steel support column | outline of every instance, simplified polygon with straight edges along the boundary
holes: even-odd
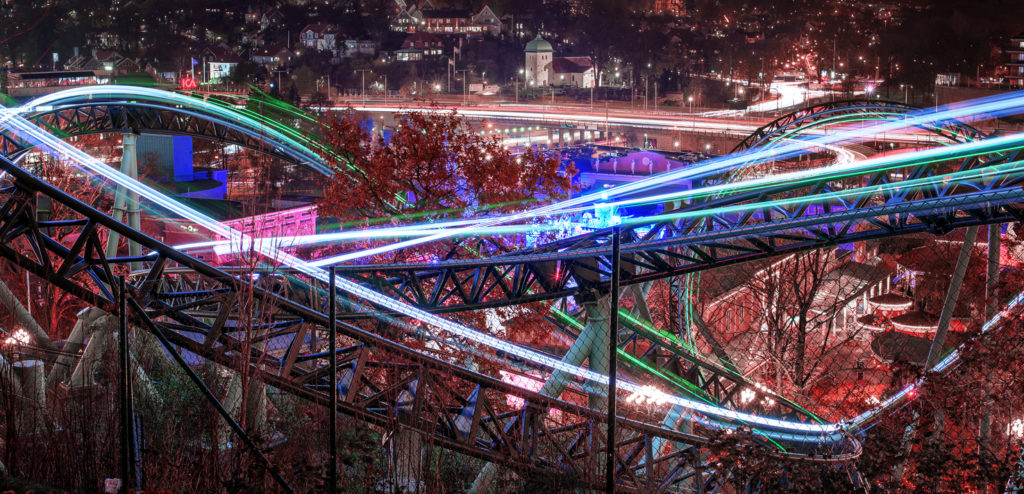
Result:
[[[329,272],[329,284],[328,288],[329,306],[329,321],[328,326],[329,332],[330,376],[329,437],[329,457],[328,492],[333,494],[337,493],[338,484],[337,459],[337,432],[336,428],[338,392],[337,385],[337,312],[335,287],[336,283],[336,266],[331,266]]]
[[[128,492],[138,487],[134,481],[133,464],[134,449],[132,442],[134,435],[133,416],[128,352],[126,299],[125,292],[127,287],[123,276],[119,278],[117,296],[119,309],[118,314],[119,364],[120,432],[120,464],[121,492]]]
[[[937,364],[942,355],[942,349],[948,332],[948,328],[956,305],[977,235],[978,226],[972,226],[967,228],[964,240],[940,316],[936,333],[931,345],[925,365],[926,372]]]
[[[294,494],[294,491],[281,475],[279,469],[273,465],[244,430],[234,419],[203,381],[188,364],[163,332],[148,316],[145,311],[134,298],[128,300],[128,304],[135,315],[146,326],[148,331],[156,335],[164,348],[178,365],[188,376],[208,401],[241,439],[246,446],[256,455],[260,462],[272,476],[283,491]]]
[[[607,433],[608,448],[606,452],[606,492],[613,493],[615,485],[615,464],[616,452],[615,443],[616,391],[617,381],[616,376],[618,344],[618,316],[619,294],[620,254],[620,243],[621,239],[618,225],[613,229],[612,242],[612,252],[610,296],[610,322],[608,328],[608,373],[609,379],[607,405],[608,418]]]

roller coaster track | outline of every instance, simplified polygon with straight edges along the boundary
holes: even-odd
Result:
[[[730,153],[738,153],[762,146],[786,133],[790,129],[812,127],[815,123],[829,120],[839,116],[862,116],[867,119],[876,120],[881,116],[886,115],[897,118],[902,114],[918,110],[919,108],[895,102],[876,100],[843,100],[806,107],[782,116],[761,127],[735,146]],[[938,125],[921,127],[925,131],[930,132],[951,142],[960,142],[984,139],[987,135],[974,127],[955,120],[949,120]]]
[[[228,323],[242,318],[259,318],[261,314],[239,314],[236,299],[240,293],[250,293],[288,323],[275,323],[269,329],[277,336],[290,333],[289,343],[270,359],[251,354],[251,367],[266,383],[315,403],[327,403],[329,388],[323,350],[309,345],[309,336],[317,333],[323,342],[328,320],[324,314],[196,260],[126,226],[44,182],[5,159],[0,159],[0,166],[14,181],[0,192],[0,256],[90,304],[115,313],[116,273],[125,273],[132,258],[105,258],[101,239],[112,230],[156,253],[147,276],[127,286],[127,295],[143,308],[131,317],[141,327],[161,332],[177,345],[215,363],[238,369],[238,355],[246,349]],[[607,418],[599,411],[542,395],[425,355],[386,338],[343,322],[338,325],[342,388],[339,410],[368,424],[386,427],[401,426],[420,432],[437,445],[507,466],[521,472],[570,473],[595,488],[604,480],[592,468],[603,460],[607,442],[601,427]],[[697,456],[691,449],[710,443],[706,437],[668,430],[651,424],[619,418],[616,448],[620,489],[630,492],[669,487],[692,476]],[[192,294],[163,291],[170,266],[182,266],[204,279],[208,287],[202,300]],[[34,209],[38,196],[44,196],[76,213],[74,218],[58,221],[38,222]],[[46,233],[52,228],[78,233],[71,246],[60,243]],[[657,438],[687,447],[660,455],[651,446]],[[193,309],[218,314],[212,326],[192,316]],[[506,396],[518,396],[528,404],[520,409],[508,409]],[[543,418],[552,410],[561,416],[557,421]],[[836,461],[848,457],[839,453],[832,458]]]
[[[155,253],[145,258],[148,271],[128,286],[128,294],[143,309],[133,315],[136,324],[164,334],[176,344],[213,362],[237,368],[240,353],[246,351],[235,331],[241,318],[266,318],[264,341],[282,337],[288,343],[272,350],[270,360],[250,354],[250,365],[267,383],[316,403],[326,403],[328,378],[322,349],[311,342],[322,338],[328,321],[322,310],[286,297],[278,290],[200,262],[114,220],[32,175],[5,158],[0,165],[13,182],[0,192],[0,255],[98,308],[115,311],[115,276],[140,258],[105,258],[100,239],[111,230]],[[600,425],[606,419],[600,411],[534,393],[412,350],[384,336],[341,322],[342,399],[338,409],[369,424],[392,427],[398,424],[419,431],[441,446],[525,472],[571,473],[595,488],[603,485],[594,466],[601,462],[607,443]],[[1023,195],[1015,173],[942,183],[911,191],[882,187],[889,184],[888,173],[879,171],[857,186],[876,188],[854,197],[824,199],[795,206],[778,205],[747,212],[678,219],[623,229],[623,283],[629,285],[727,264],[848,242],[919,232],[941,233],[963,226],[1020,220]],[[399,299],[442,313],[572,296],[591,302],[607,292],[609,231],[598,231],[529,250],[475,261],[345,267],[340,271]],[[619,486],[623,491],[664,490],[701,474],[700,485],[724,480],[725,472],[704,472],[698,449],[710,444],[710,429],[687,434],[620,417],[616,446]],[[768,201],[794,194],[839,192],[833,179],[736,194],[687,206],[674,213]],[[70,132],[99,132],[66,115],[99,108],[97,129],[123,130],[108,113],[132,107],[131,101],[102,108],[87,105],[66,107],[61,115],[41,113],[36,122],[55,122]],[[825,439],[797,450],[795,456],[839,463],[860,453],[855,442]],[[954,171],[984,170],[1017,162],[1017,150],[965,157]],[[75,212],[75,219],[49,222],[37,220],[34,207],[40,195]],[[715,402],[728,409],[738,408],[729,398],[741,381],[714,368],[720,377]],[[237,296],[250,292],[273,310],[267,314],[238,314]],[[380,317],[381,308],[352,303],[342,319]],[[923,179],[951,171],[934,164],[912,165],[912,179]],[[227,140],[256,149],[265,149],[249,135],[225,134]],[[57,228],[76,233],[70,245],[57,241],[47,233]],[[180,132],[209,137],[220,132],[186,125]],[[516,396],[528,403],[519,410],[503,405],[507,396]],[[143,113],[175,110],[144,103]],[[653,444],[663,441],[681,445],[666,452]],[[146,114],[151,126],[158,127],[166,118]],[[9,137],[14,155],[28,148]],[[559,412],[560,419],[545,418],[551,409]],[[200,113],[173,118],[205,118]],[[690,359],[689,366],[709,366]],[[161,131],[179,132],[171,125]]]
[[[953,181],[910,190],[894,186],[889,170],[880,170],[852,180],[838,175],[805,182],[783,183],[773,187],[702,200],[664,214],[662,221],[632,223],[621,228],[622,260],[621,283],[629,285],[792,252],[888,236],[924,232],[941,234],[959,226],[1019,220],[1016,208],[983,208],[965,216],[959,207],[989,194],[1013,193],[1020,181],[1012,174],[992,179]],[[611,227],[520,251],[474,260],[457,260],[428,263],[384,264],[351,264],[339,267],[339,272],[381,292],[433,312],[455,312],[575,296],[586,299],[606,292],[610,277]],[[963,157],[958,164],[938,162],[903,164],[904,181],[925,180],[948,172],[966,172],[1018,161],[1021,151],[992,149],[993,153]],[[702,211],[732,207],[732,212],[701,215]],[[374,311],[347,313],[346,318],[369,317]],[[863,193],[841,193],[857,186]],[[786,201],[795,197],[808,197],[802,201]],[[742,208],[750,204],[767,206]]]
[[[223,103],[218,104],[177,94],[127,86],[113,86],[65,91],[39,98],[18,109],[25,118],[49,132],[62,138],[97,133],[125,132],[185,135],[236,145],[263,152],[326,174],[331,173],[318,154],[289,129],[275,122],[245,115]],[[12,134],[0,132],[0,154],[14,158],[30,149],[32,145]]]

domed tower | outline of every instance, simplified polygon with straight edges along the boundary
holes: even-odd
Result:
[[[525,68],[526,84],[536,86],[534,87],[547,86],[549,82],[553,52],[552,45],[544,39],[538,34],[535,39],[531,40],[525,47]]]

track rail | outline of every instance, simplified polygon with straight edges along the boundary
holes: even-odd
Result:
[[[208,360],[237,369],[241,360],[269,384],[315,403],[327,403],[328,377],[320,347],[308,341],[318,338],[322,343],[328,320],[324,314],[264,288],[243,277],[233,276],[199,261],[130,228],[48,184],[3,158],[0,166],[14,181],[0,193],[0,255],[60,288],[101,309],[115,311],[116,275],[127,271],[129,263],[139,258],[105,258],[102,237],[112,230],[156,253],[145,261],[151,266],[147,276],[128,285],[129,295],[143,307],[146,317],[176,344]],[[607,420],[600,411],[537,394],[423,354],[394,341],[346,323],[340,323],[339,380],[344,386],[338,409],[369,424],[384,427],[409,427],[426,435],[438,445],[507,466],[520,472],[570,473],[596,488],[604,479],[596,474],[607,444],[601,425]],[[681,433],[622,417],[617,420],[616,451],[621,489],[632,492],[675,484],[695,471],[696,450],[710,443],[706,435]],[[265,314],[239,314],[238,296],[250,292],[282,322],[262,328],[287,342],[271,353],[273,358],[260,358],[260,352],[244,347],[232,323],[240,318],[259,318]],[[185,267],[208,284],[203,298],[162,290],[172,267]],[[76,213],[74,218],[57,222],[38,222],[34,211],[38,196],[44,196]],[[846,459],[857,453],[855,444],[840,441],[836,448],[806,450],[825,462]],[[77,232],[71,246],[57,241],[46,232],[53,227]],[[651,447],[657,439],[683,446],[661,455]],[[507,406],[507,396],[519,397],[527,404],[521,408]],[[212,320],[193,317],[191,311],[199,309],[216,315]],[[554,409],[559,419],[544,418]]]

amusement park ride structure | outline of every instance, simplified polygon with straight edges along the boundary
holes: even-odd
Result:
[[[340,279],[332,287],[323,268],[263,245],[102,164],[56,138],[99,132],[187,134],[259,150],[323,173],[330,173],[316,151],[293,135],[225,107],[161,91],[106,86],[57,93],[0,113],[0,166],[6,182],[0,193],[0,256],[99,309],[116,314],[123,296],[130,324],[157,335],[172,356],[185,349],[225,368],[237,368],[242,353],[250,351],[249,369],[265,383],[318,404],[328,404],[337,391],[336,410],[374,427],[401,427],[430,438],[437,445],[524,473],[572,473],[594,488],[604,487],[603,463],[609,447],[602,393],[608,386],[608,345],[613,334],[624,362],[618,368],[620,396],[640,393],[649,382],[670,390],[663,419],[651,422],[616,417],[612,452],[617,491],[666,491],[686,483],[700,491],[733,480],[732,473],[705,465],[701,452],[717,431],[743,429],[768,445],[774,455],[816,462],[856,477],[849,461],[860,454],[858,431],[914,393],[902,392],[844,423],[826,424],[796,404],[778,397],[787,419],[745,411],[739,396],[754,384],[727,366],[694,354],[630,317],[611,329],[607,304],[614,274],[624,289],[640,293],[647,282],[732,264],[854,242],[917,233],[943,234],[957,228],[1024,220],[1019,152],[1024,136],[990,137],[961,122],[979,114],[1019,112],[1024,102],[1009,98],[980,102],[973,107],[920,111],[903,105],[865,101],[840,102],[802,110],[764,126],[728,157],[679,172],[704,181],[672,211],[526,249],[479,259],[410,264],[349,264],[336,267]],[[278,274],[308,288],[296,294],[282,291],[272,283],[200,261],[88,205],[19,166],[18,157],[35,148],[115,182],[141,198],[263,254]],[[575,343],[561,360],[445,321],[439,314],[521,304],[570,298],[587,321],[582,327],[562,326]],[[949,147],[867,159],[854,167],[727,183],[727,174],[761,161],[794,155],[804,148],[908,128],[947,138]],[[534,392],[415,350],[386,335],[370,332],[355,324],[372,317],[408,333],[436,327],[429,337],[465,340],[480,354],[512,368],[524,365],[547,376],[547,383]],[[793,138],[800,129],[859,120],[882,121],[807,143]],[[260,319],[257,340],[272,347],[268,359],[246,346],[235,330],[246,320]],[[74,217],[51,222],[35,214],[41,197],[72,212]],[[123,258],[107,251],[105,240],[115,233],[140,250]],[[263,302],[267,314],[244,313],[234,301],[244,290]],[[587,406],[561,396],[568,387],[591,395]],[[332,357],[323,344],[330,327],[336,327],[338,348]],[[639,186],[610,199],[627,203],[644,190]],[[611,260],[615,234],[621,245],[621,264]],[[494,471],[489,465],[477,480],[486,487]],[[518,410],[503,406],[508,395],[521,399]],[[60,241],[52,234],[54,228],[74,233]],[[907,170],[903,180],[891,180],[893,169]],[[561,206],[562,210],[589,204],[580,200]],[[122,286],[117,273],[132,273]]]

